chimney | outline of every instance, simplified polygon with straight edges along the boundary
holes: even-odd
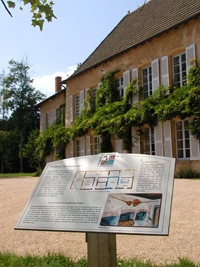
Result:
[[[60,76],[57,76],[55,79],[55,93],[59,92],[61,89],[61,84],[60,83],[62,79]]]

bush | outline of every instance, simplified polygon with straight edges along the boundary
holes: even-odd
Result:
[[[175,178],[189,178],[187,179],[196,178],[200,178],[200,173],[195,170],[189,169],[190,170],[186,169],[182,169],[176,174]]]

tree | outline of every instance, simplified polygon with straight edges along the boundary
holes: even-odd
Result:
[[[32,24],[35,28],[35,26],[39,26],[41,31],[42,31],[44,22],[45,20],[49,22],[52,21],[52,18],[56,18],[56,16],[54,15],[52,6],[54,5],[53,1],[41,0],[29,0],[31,1],[25,0],[20,0],[19,2],[25,5],[30,4],[31,6],[30,12],[33,13],[32,20]],[[14,1],[7,1],[9,8],[15,8],[16,4],[15,5],[16,0]],[[1,0],[1,1],[8,13],[12,16],[12,15],[5,4],[4,0]],[[20,10],[23,10],[22,6],[20,4]]]
[[[38,127],[39,117],[39,113],[37,109],[35,109],[35,104],[40,101],[44,98],[44,94],[34,88],[33,88],[32,84],[33,80],[31,80],[29,71],[30,67],[26,60],[19,62],[12,60],[9,63],[9,73],[4,80],[5,87],[4,94],[5,103],[9,108],[12,112],[9,120],[13,120],[12,121],[13,128],[16,127],[20,136],[20,172],[23,172],[23,151],[24,137],[24,133],[28,131],[29,132]]]

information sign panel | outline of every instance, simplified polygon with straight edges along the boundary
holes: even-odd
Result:
[[[58,161],[47,164],[15,228],[20,229],[57,231],[90,232],[118,233],[139,234],[168,235],[170,218],[175,163],[175,159],[171,158],[136,154],[110,153],[73,158]]]

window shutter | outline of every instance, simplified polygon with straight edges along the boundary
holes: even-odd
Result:
[[[47,125],[49,128],[50,124],[50,112],[48,112],[47,115]]]
[[[140,136],[138,136],[137,129],[136,127],[132,127],[131,129],[132,133],[132,145],[133,145],[132,149],[132,153],[139,154],[140,154]]]
[[[115,147],[115,152],[122,153],[127,153],[125,152],[127,151],[122,149],[123,141],[123,140],[117,138],[116,134],[115,137],[114,141]]]
[[[200,159],[200,155],[199,151],[200,147],[199,140],[196,140],[196,138],[194,136],[190,134],[190,159],[193,160],[198,160]],[[192,118],[190,118],[189,122],[191,123],[193,121],[194,117]]]
[[[136,80],[137,84],[138,82],[138,68],[134,68],[133,70],[132,68],[132,80]],[[138,94],[134,96],[133,97],[133,104],[137,103],[139,100],[139,94]],[[138,88],[138,83],[136,86],[137,90]]]
[[[83,89],[80,93],[80,107],[79,105],[80,109],[80,114],[81,112],[84,108],[84,91]]]
[[[73,156],[73,140],[70,140],[70,158],[74,157]]]
[[[165,122],[164,123],[164,135],[165,151],[165,156],[168,157],[172,157],[172,145],[171,130],[171,121],[169,120]]]
[[[91,138],[88,134],[86,137],[87,147],[87,155],[91,155]]]
[[[47,130],[46,129],[46,114],[43,114],[43,131]]]
[[[98,89],[101,88],[99,87],[103,85],[101,81],[99,84],[98,82]]]
[[[165,87],[165,88],[169,86],[169,75],[168,60],[168,56],[165,56],[161,58],[161,85]]]
[[[73,95],[70,95],[70,122],[73,122]]]
[[[89,94],[90,96],[90,91],[88,87],[86,90],[86,99]],[[88,110],[90,107],[90,103],[91,102],[87,101],[87,106]]]
[[[85,137],[84,136],[80,139],[81,143],[81,156],[85,156]]]
[[[56,109],[53,109],[52,113],[53,117],[53,123],[57,122],[56,121]]]
[[[187,74],[189,74],[189,71],[192,66],[195,66],[195,62],[191,63],[190,62],[191,59],[195,59],[196,55],[195,54],[195,43],[192,44],[186,48],[186,60],[187,70]]]
[[[157,57],[156,59],[151,62],[152,72],[152,91],[154,94],[155,90],[159,87],[159,61]]]
[[[130,82],[130,70],[128,70],[124,72],[123,75],[124,90],[125,93],[126,88]]]
[[[156,127],[154,127],[155,143],[155,154],[158,156],[163,156],[163,148],[162,133],[162,124],[160,121]]]

